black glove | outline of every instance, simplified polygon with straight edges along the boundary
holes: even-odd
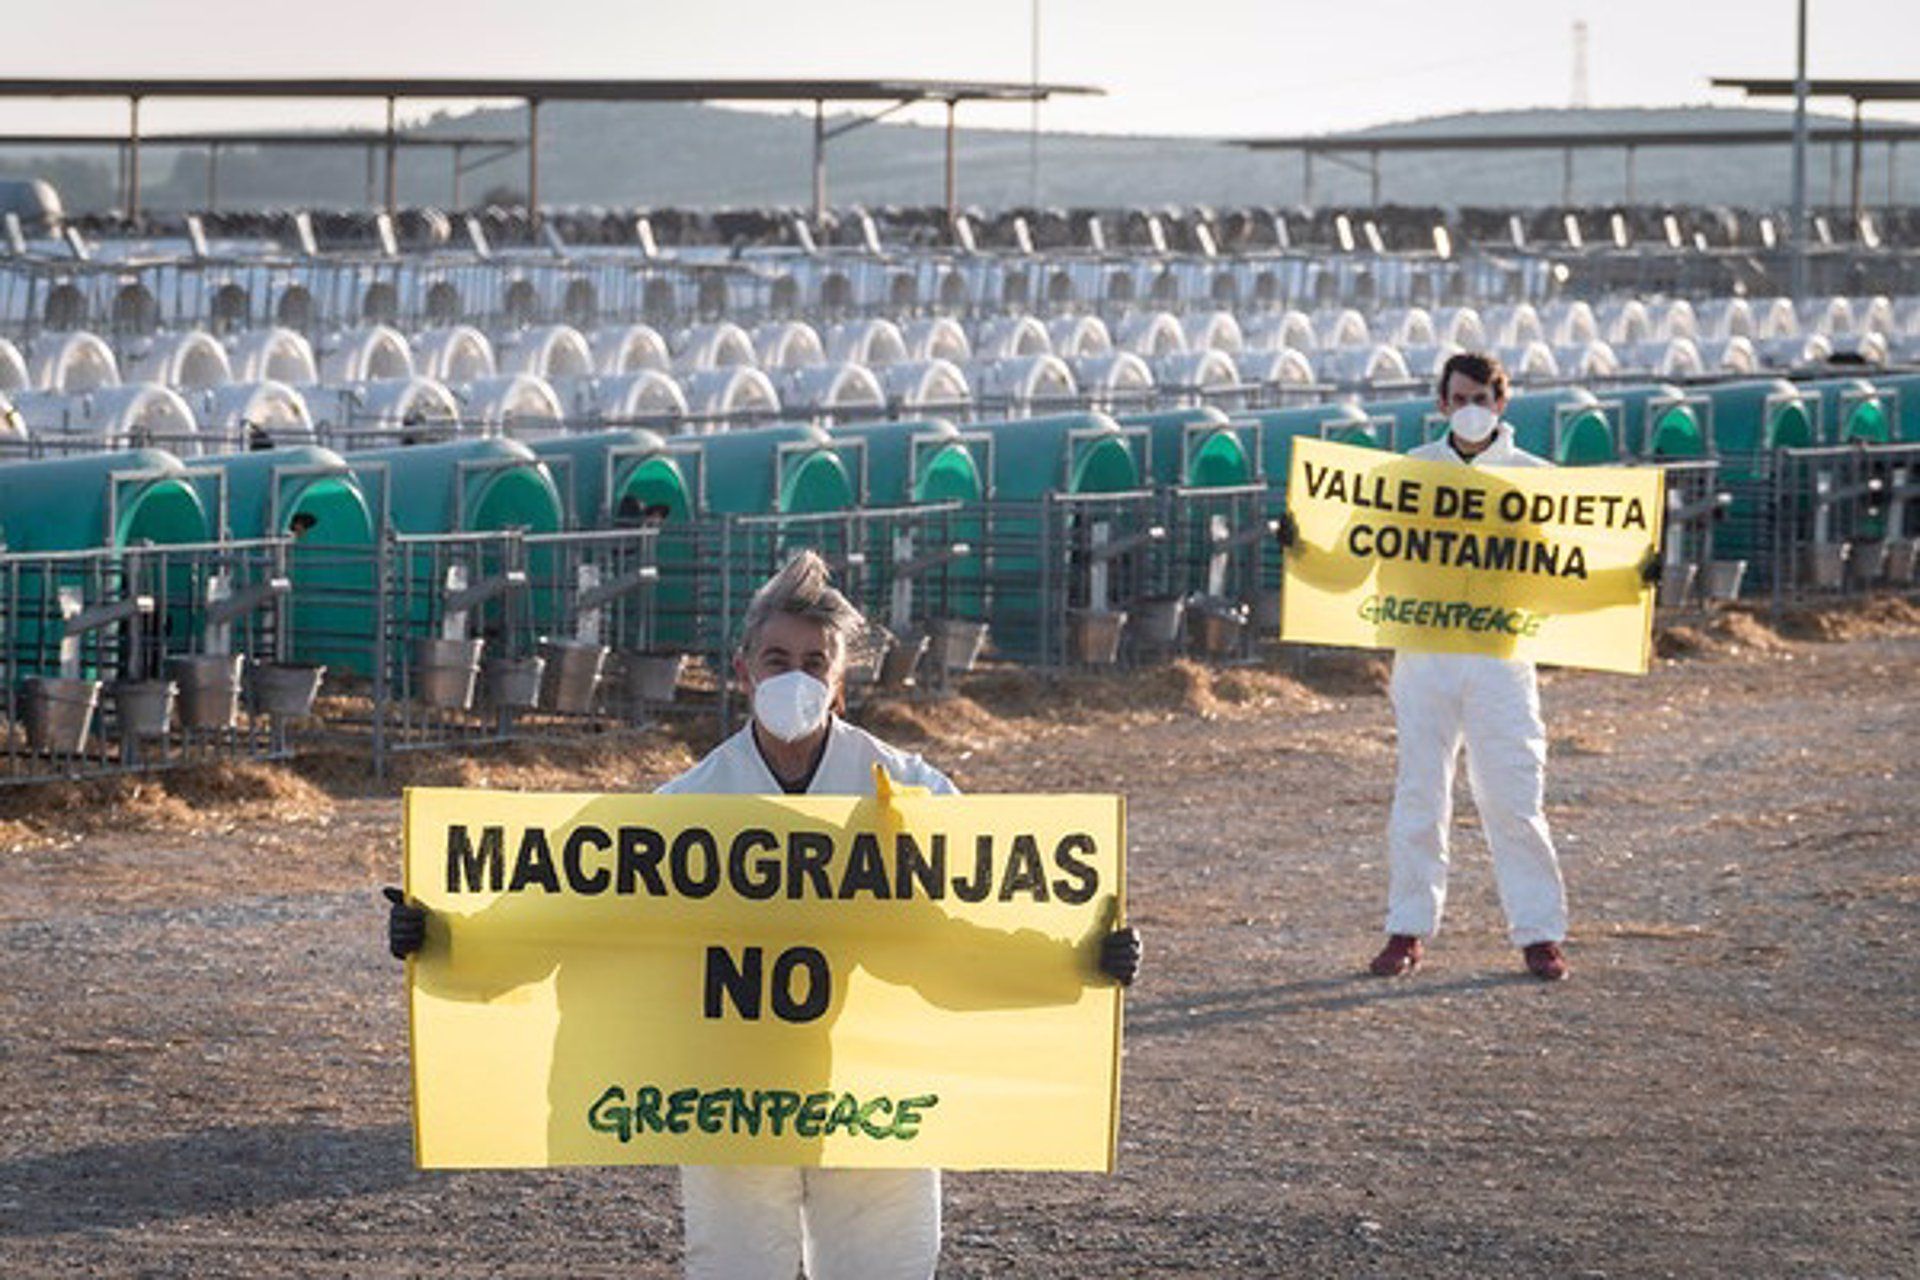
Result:
[[[1298,525],[1291,513],[1283,510],[1276,527],[1275,535],[1278,545],[1283,549],[1290,549],[1297,543],[1299,536]]]
[[[424,906],[408,902],[400,888],[389,886],[382,890],[390,905],[388,924],[388,943],[391,954],[396,958],[403,959],[419,951],[424,944],[429,913]]]
[[[1664,568],[1663,562],[1657,549],[1650,551],[1640,566],[1640,578],[1645,586],[1657,586],[1662,580]]]
[[[1137,975],[1143,957],[1143,945],[1139,931],[1131,926],[1110,931],[1102,941],[1099,963],[1100,970],[1124,987],[1131,985]]]

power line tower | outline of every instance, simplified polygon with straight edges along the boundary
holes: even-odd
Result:
[[[1588,42],[1588,26],[1584,19],[1575,19],[1572,25],[1572,77],[1570,106],[1576,109],[1590,108]]]

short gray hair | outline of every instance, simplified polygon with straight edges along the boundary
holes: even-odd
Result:
[[[754,595],[743,618],[739,647],[741,654],[751,655],[765,625],[778,613],[796,616],[821,626],[838,645],[840,654],[849,655],[865,636],[869,624],[859,609],[831,584],[831,570],[816,551],[803,550],[793,555]]]

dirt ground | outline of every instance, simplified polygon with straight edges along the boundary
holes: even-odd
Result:
[[[1378,939],[1394,740],[1381,663],[1366,655],[1276,655],[1265,665],[1219,672],[1183,665],[1131,677],[1055,680],[989,672],[948,702],[870,708],[879,731],[923,750],[970,791],[1109,789],[1129,797],[1132,917],[1148,937],[1148,963],[1128,1002],[1120,1169],[1115,1176],[958,1174],[948,1178],[943,1276],[1913,1277],[1920,1269],[1920,981],[1920,610],[1886,601],[1773,626],[1740,613],[1665,630],[1649,677],[1546,672],[1550,809],[1574,904],[1573,980],[1550,987],[1525,978],[1505,941],[1486,857],[1463,802],[1449,926],[1414,979],[1388,983],[1361,975]],[[398,877],[398,803],[353,761],[318,757],[293,768],[222,768],[135,783],[0,791],[0,1276],[670,1276],[679,1264],[676,1187],[668,1170],[421,1174],[410,1167],[402,977],[383,951],[379,885]],[[644,787],[685,765],[700,745],[657,735],[559,751],[411,761],[412,780],[508,786]]]

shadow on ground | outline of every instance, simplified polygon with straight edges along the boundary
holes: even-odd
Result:
[[[130,1143],[96,1145],[0,1163],[0,1238],[119,1228],[322,1197],[332,1199],[391,1190],[414,1179],[410,1132],[406,1125],[342,1129],[292,1124],[241,1128],[225,1127]]]

